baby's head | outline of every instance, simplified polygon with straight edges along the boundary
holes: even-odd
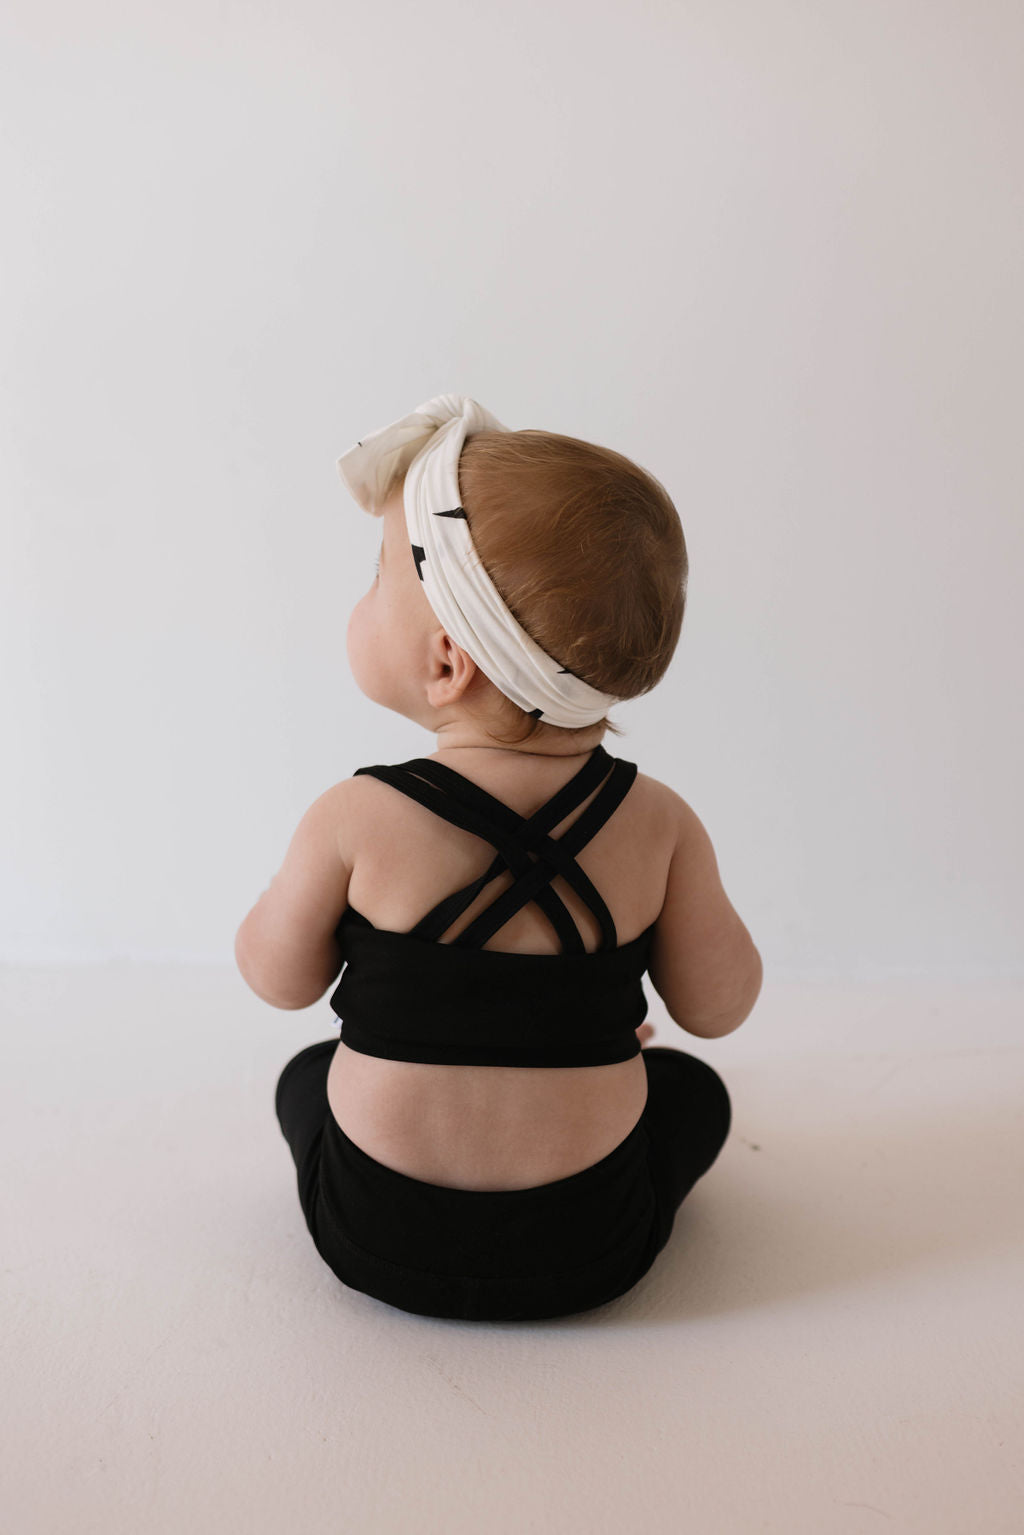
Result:
[[[623,700],[643,695],[661,680],[677,647],[685,608],[689,558],[677,511],[661,483],[622,454],[584,441],[540,430],[478,432],[465,441],[458,462],[459,492],[473,546],[494,587],[521,627],[558,664],[600,691]],[[592,749],[606,732],[623,733],[608,717],[574,730],[540,721],[502,693],[445,630],[426,597],[408,534],[403,499],[404,476],[393,483],[382,508],[382,551],[378,575],[350,616],[347,647],[354,677],[366,695],[438,733],[438,745],[492,745],[569,754]]]

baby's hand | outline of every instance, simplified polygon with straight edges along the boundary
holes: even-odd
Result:
[[[642,1045],[651,1039],[655,1033],[655,1029],[653,1024],[646,1022],[638,1027],[636,1031],[639,1040]]]

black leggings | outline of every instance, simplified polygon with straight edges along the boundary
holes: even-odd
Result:
[[[669,1238],[678,1206],[721,1151],[731,1123],[730,1099],[722,1080],[708,1064],[679,1050],[656,1045],[641,1050],[648,1076],[648,1097],[642,1116],[627,1137],[602,1160],[568,1177],[523,1189],[486,1191],[455,1189],[411,1178],[376,1161],[347,1137],[330,1111],[326,1091],[328,1070],[339,1041],[336,1036],[305,1047],[285,1065],[276,1086],[275,1112],[295,1163],[301,1209],[319,1255],[345,1285],[405,1311],[428,1316],[476,1321],[535,1320],[590,1310],[626,1292],[646,1273]]]

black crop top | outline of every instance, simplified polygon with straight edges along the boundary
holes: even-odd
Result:
[[[626,945],[618,946],[615,926],[604,900],[574,858],[617,808],[636,777],[637,765],[612,757],[600,744],[579,771],[535,814],[526,819],[445,764],[425,758],[357,769],[388,783],[443,818],[491,842],[499,852],[487,870],[468,886],[444,898],[407,933],[378,929],[350,905],[335,929],[345,964],[329,1004],[342,1021],[339,1037],[353,1050],[378,1057],[432,1063],[565,1067],[623,1062],[641,1051],[636,1031],[649,1009],[641,978],[647,968],[654,923]],[[483,949],[481,945],[530,899],[538,903],[563,943],[561,954],[529,954]],[[549,884],[559,873],[586,902],[600,922],[602,937],[599,949],[589,954],[570,912]],[[448,944],[438,941],[483,888],[508,869],[514,882]],[[547,835],[605,779],[591,804],[557,841]]]

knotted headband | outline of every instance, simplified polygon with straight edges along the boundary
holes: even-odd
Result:
[[[600,720],[619,699],[595,689],[550,657],[518,623],[489,577],[474,547],[459,490],[458,463],[464,442],[477,432],[508,429],[476,401],[462,395],[442,394],[418,406],[414,412],[368,435],[337,459],[338,472],[357,503],[374,516],[380,516],[394,480],[405,473],[403,497],[406,525],[416,566],[428,602],[448,635],[473,659],[490,681],[529,715],[556,726],[579,729]]]

